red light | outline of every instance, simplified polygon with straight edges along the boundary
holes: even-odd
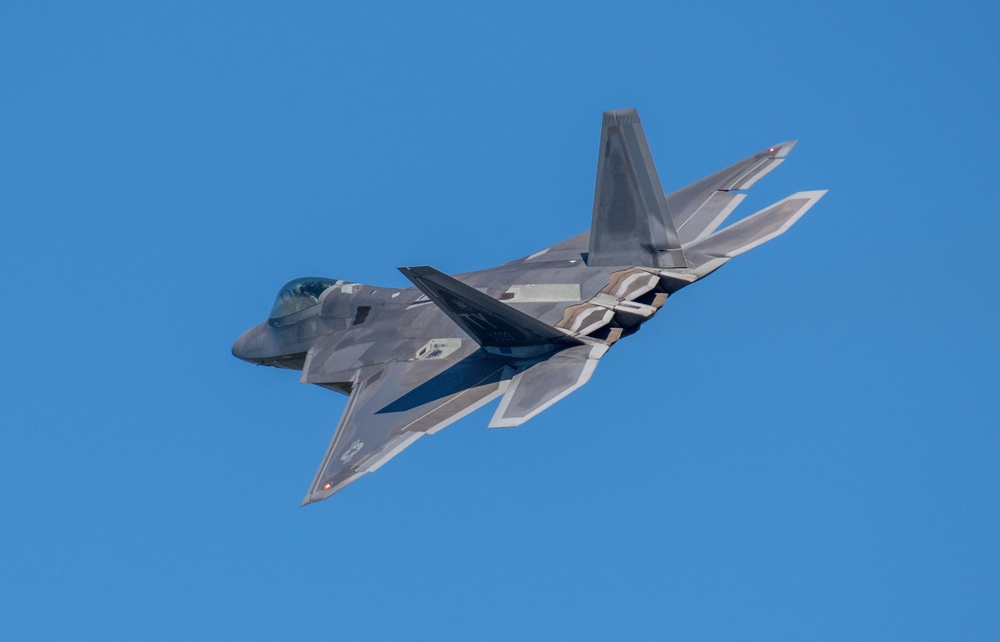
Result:
[[[331,488],[331,484],[330,483],[326,483],[323,487],[323,490],[328,490]]]

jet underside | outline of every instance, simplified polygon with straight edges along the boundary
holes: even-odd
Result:
[[[450,276],[428,267],[400,268],[415,286],[399,289],[309,277],[288,283],[280,292],[270,319],[246,332],[232,348],[235,356],[250,362],[303,371],[300,380],[349,395],[347,405],[303,504],[325,499],[363,475],[373,471],[425,434],[431,434],[496,399],[501,399],[489,426],[510,427],[524,423],[587,382],[600,359],[615,342],[631,334],[656,313],[671,294],[712,272],[732,258],[786,231],[824,192],[800,192],[723,229],[718,229],[752,184],[784,159],[794,142],[777,145],[669,195],[663,192],[635,109],[604,113],[591,231],[496,268]]]

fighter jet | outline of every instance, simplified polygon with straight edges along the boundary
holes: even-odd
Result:
[[[586,383],[611,346],[650,320],[672,294],[712,273],[733,258],[786,232],[826,191],[798,192],[720,230],[750,187],[784,160],[796,141],[779,143],[670,194],[664,194],[636,109],[603,112],[591,230],[498,267],[450,276],[428,266],[398,268],[414,286],[400,289],[319,277],[296,278],[281,287],[267,321],[245,332],[232,347],[233,355],[247,362],[302,371],[300,382],[314,384],[349,396],[346,407],[302,505],[323,500],[381,466],[424,435],[432,434],[499,397],[490,428],[520,426]]]

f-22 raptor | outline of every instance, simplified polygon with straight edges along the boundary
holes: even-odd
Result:
[[[301,381],[349,395],[348,403],[302,505],[325,499],[379,467],[424,435],[433,433],[497,398],[501,398],[489,427],[518,427],[586,383],[608,349],[653,317],[670,295],[713,272],[733,258],[787,231],[826,191],[799,192],[720,230],[720,226],[746,195],[745,191],[784,160],[796,141],[780,143],[667,195],[662,189],[636,109],[603,112],[591,230],[495,268],[449,276],[429,266],[399,268],[415,287],[399,289],[317,277],[298,278],[281,287],[268,320],[243,333],[231,350],[237,358],[257,364],[301,370]]]

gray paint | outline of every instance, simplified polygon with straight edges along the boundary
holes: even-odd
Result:
[[[433,433],[495,399],[502,397],[490,427],[520,426],[585,383],[608,348],[654,316],[670,294],[710,274],[732,258],[784,232],[826,192],[799,192],[721,231],[715,231],[744,195],[740,193],[782,161],[795,142],[779,144],[668,195],[663,193],[636,110],[604,112],[591,230],[496,268],[449,276],[427,266],[399,268],[416,286],[400,289],[315,278],[294,280],[280,292],[274,310],[295,310],[286,316],[267,320],[244,333],[233,346],[233,355],[251,363],[302,370],[301,381],[349,395],[349,401],[303,503],[322,500],[379,467],[423,435]]]

